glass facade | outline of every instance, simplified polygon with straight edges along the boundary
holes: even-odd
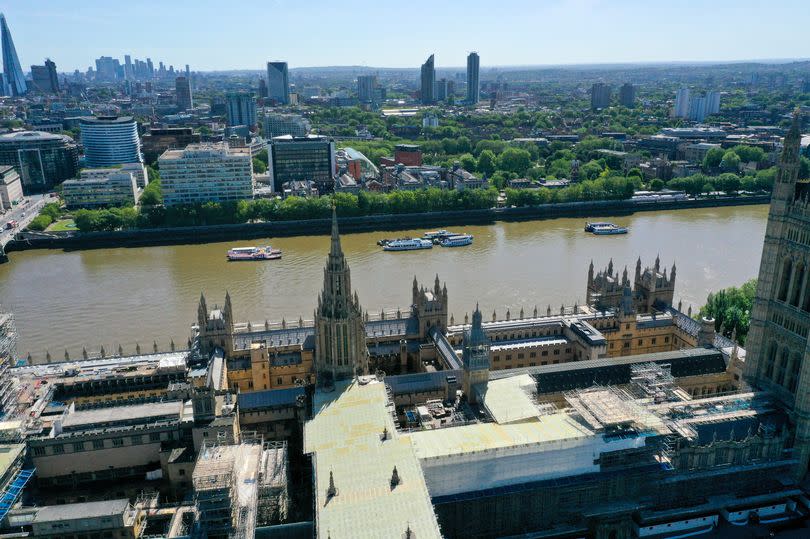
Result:
[[[274,140],[270,146],[272,173],[275,192],[281,192],[283,184],[290,181],[302,181],[309,180],[314,181],[320,194],[332,193],[334,189],[335,160],[334,143],[324,137],[308,137],[304,138],[280,137]]]
[[[75,177],[78,171],[78,147],[72,138],[66,136],[34,131],[26,131],[0,135],[0,165],[14,166],[20,176],[23,188],[27,194],[47,190],[67,179]]]

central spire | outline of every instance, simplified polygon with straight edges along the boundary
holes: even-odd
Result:
[[[330,256],[335,256],[342,255],[342,250],[339,233],[338,226],[338,222],[336,212],[336,206],[333,202],[332,207],[331,237]]]

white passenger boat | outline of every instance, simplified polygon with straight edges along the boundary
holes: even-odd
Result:
[[[255,247],[239,247],[230,249],[227,254],[227,259],[230,261],[267,260],[281,259],[282,251],[278,249],[274,249],[268,245],[269,246]]]
[[[425,239],[398,239],[389,242],[382,246],[384,251],[404,251],[425,249],[429,249],[433,247],[433,243],[429,240]]]
[[[446,237],[440,240],[440,245],[443,247],[455,247],[464,246],[472,244],[473,240],[473,236],[469,234],[457,234],[450,236]]]

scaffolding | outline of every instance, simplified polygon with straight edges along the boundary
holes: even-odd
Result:
[[[201,448],[192,478],[195,503],[198,515],[198,525],[195,535],[199,537],[219,537],[233,539],[245,539],[254,537],[257,520],[258,495],[261,467],[264,462],[264,445],[261,437],[246,437],[238,444],[228,444],[218,442]]]
[[[14,478],[0,494],[0,521],[1,523],[8,513],[17,501],[22,493],[26,485],[34,474],[35,469],[32,468],[28,469],[18,469]]]
[[[7,412],[11,400],[14,394],[14,382],[11,376],[7,374],[8,369],[15,366],[17,355],[17,334],[13,312],[2,312],[2,306],[0,306],[0,417],[4,416]]]
[[[264,526],[284,523],[287,519],[289,502],[288,491],[288,457],[286,440],[281,442],[268,442],[265,446],[262,456],[259,477],[257,520],[259,525]]]

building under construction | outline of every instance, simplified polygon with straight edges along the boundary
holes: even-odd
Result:
[[[16,345],[17,341],[17,334],[13,313],[3,311],[0,305],[0,418],[7,414],[9,402],[13,394],[13,381],[12,377],[6,375],[9,368],[14,366],[16,361],[17,355]]]
[[[287,505],[287,490],[286,443],[264,444],[262,438],[245,436],[240,444],[213,443],[204,445],[199,453],[193,475],[194,498],[197,514],[195,536],[211,538],[248,539],[254,537],[256,526],[280,522],[286,519]]]

